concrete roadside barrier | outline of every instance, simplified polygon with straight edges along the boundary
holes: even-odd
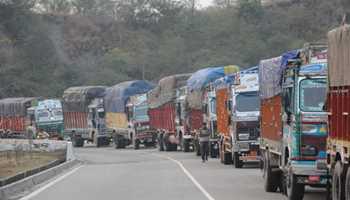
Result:
[[[63,163],[59,165],[45,170],[41,172],[28,177],[18,181],[2,187],[0,187],[0,199],[3,200],[15,199],[21,196],[24,192],[28,191],[37,185],[42,183],[58,175],[67,170],[80,163],[81,162],[75,159],[74,160],[68,161]]]

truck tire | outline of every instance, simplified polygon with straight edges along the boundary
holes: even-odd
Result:
[[[71,142],[73,142],[73,146],[76,147],[83,147],[84,145],[84,139],[83,138],[79,138],[73,137],[73,141]]]
[[[342,165],[340,161],[337,161],[337,162],[334,168],[332,179],[332,200],[344,200],[345,194],[345,185],[342,176],[343,172]]]
[[[171,150],[172,148],[172,151],[177,151],[178,146],[179,145],[175,144],[170,145],[172,146]]]
[[[268,152],[266,152],[263,157],[263,170],[264,188],[266,192],[276,192],[278,188],[277,179],[278,179],[274,173],[273,174],[269,159]]]
[[[136,150],[140,148],[140,140],[136,139],[134,145],[134,149]]]
[[[238,169],[243,167],[243,160],[242,162],[239,158],[239,153],[237,152],[235,152],[233,158],[233,160],[235,168],[237,168]]]
[[[185,152],[189,152],[190,150],[190,143],[188,139],[184,139],[183,142],[183,148],[184,146],[183,151]]]
[[[350,170],[347,170],[345,182],[345,200],[350,200]]]
[[[103,138],[97,138],[96,144],[97,148],[101,147],[103,144]]]
[[[228,152],[224,152],[224,164],[227,165],[231,165],[233,163],[232,160],[232,153]]]
[[[287,177],[285,178],[286,184],[286,189],[288,200],[302,200],[304,196],[305,191],[305,187],[303,184],[299,184],[297,183],[297,179],[296,175],[287,172]]]
[[[123,136],[119,135],[117,135],[114,137],[115,147],[117,149],[125,148],[125,138],[124,140]]]

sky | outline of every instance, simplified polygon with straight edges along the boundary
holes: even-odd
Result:
[[[207,7],[212,4],[212,0],[198,0],[198,1],[200,5],[200,7]]]

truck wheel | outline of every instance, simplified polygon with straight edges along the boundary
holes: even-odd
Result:
[[[224,152],[224,163],[225,165],[229,165],[232,164],[232,153],[228,152]]]
[[[96,144],[97,148],[101,147],[103,144],[103,138],[97,138]]]
[[[272,171],[272,169],[270,165],[270,162],[268,158],[268,153],[266,153],[263,157],[263,174],[264,184],[264,188],[266,192],[276,192],[278,188],[277,184],[276,184],[278,180],[277,179],[277,178]]]
[[[134,148],[136,150],[140,148],[140,140],[136,139],[135,141]]]
[[[125,144],[123,136],[119,135],[117,135],[114,137],[115,147],[117,149],[125,148]]]
[[[343,183],[342,174],[343,174],[342,169],[342,165],[340,161],[338,161],[335,166],[334,169],[332,180],[332,200],[344,200],[345,192],[345,187]]]
[[[291,173],[287,173],[287,175],[286,180],[285,178],[287,189],[286,187],[287,196],[289,200],[302,200],[304,196],[305,190],[305,186],[297,183],[297,179],[296,175],[295,175]]]
[[[345,200],[350,200],[350,170],[347,170],[345,184]]]
[[[177,151],[177,149],[178,145],[176,144],[171,144],[171,150],[173,151]]]
[[[239,158],[239,153],[237,152],[235,152],[233,158],[234,162],[233,160],[235,168],[238,168],[236,169],[241,168],[243,167],[243,160],[242,162]]]
[[[184,139],[183,142],[183,147],[184,145],[183,151],[185,152],[189,152],[190,150],[190,144],[188,139]]]
[[[84,139],[82,138],[74,138],[73,142],[74,141],[76,142],[74,143],[75,145],[73,146],[78,147],[83,147],[84,145]]]

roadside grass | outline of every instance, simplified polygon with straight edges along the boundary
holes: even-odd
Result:
[[[39,152],[35,151],[31,152],[23,151],[4,151],[0,153],[0,179],[8,178],[17,174],[31,170],[45,165],[50,163],[56,160],[63,160],[65,157],[65,151],[47,152]]]

